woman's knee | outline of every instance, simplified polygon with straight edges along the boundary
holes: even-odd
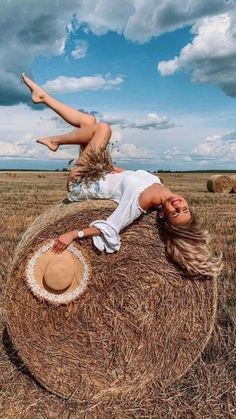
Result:
[[[89,115],[89,121],[91,125],[96,126],[97,124],[97,120],[95,116],[93,115]]]
[[[110,139],[112,132],[110,125],[104,122],[99,122],[98,124],[97,122],[96,128],[96,132],[100,133],[102,135],[108,139]]]

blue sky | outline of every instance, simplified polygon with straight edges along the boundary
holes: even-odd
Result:
[[[72,129],[49,109],[31,104],[29,92],[20,80],[20,73],[24,71],[56,98],[76,108],[84,109],[88,112],[95,112],[99,120],[104,120],[112,125],[113,139],[118,144],[113,157],[118,164],[127,168],[200,170],[215,169],[235,169],[236,156],[236,81],[235,77],[236,47],[234,30],[236,18],[235,1],[211,0],[206,3],[202,0],[162,0],[158,2],[151,0],[118,0],[114,6],[106,0],[92,0],[88,2],[77,0],[59,1],[54,8],[43,1],[36,6],[32,0],[23,0],[21,10],[17,1],[6,2],[2,12],[4,19],[0,30],[2,38],[9,40],[0,47],[0,57],[3,64],[0,79],[0,168],[66,168],[68,160],[76,156],[78,150],[74,147],[62,147],[56,154],[34,142],[36,138],[63,133]]]

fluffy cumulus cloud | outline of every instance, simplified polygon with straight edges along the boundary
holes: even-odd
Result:
[[[120,87],[124,80],[123,76],[118,76],[113,78],[109,75],[101,76],[103,75],[98,75],[94,76],[90,76],[78,78],[74,77],[70,77],[60,76],[53,80],[47,81],[42,87],[51,93],[68,93],[85,91],[92,90],[109,90]]]
[[[224,135],[215,135],[207,138],[196,147],[193,149],[192,154],[193,159],[210,160],[215,160],[225,162],[236,162],[236,132],[231,132]]]
[[[111,31],[115,31],[119,34],[123,33],[126,38],[132,41],[145,42],[155,36],[189,25],[195,24],[195,31],[200,31],[202,23],[196,23],[207,16],[213,16],[225,13],[233,7],[235,0],[158,0],[117,0],[113,2],[108,0],[58,0],[54,3],[43,0],[36,2],[30,0],[13,0],[1,2],[1,15],[0,36],[1,40],[0,51],[1,66],[0,75],[0,105],[13,105],[22,102],[28,103],[29,97],[19,78],[20,73],[29,69],[35,57],[45,55],[58,55],[63,54],[67,38],[72,26],[71,21],[76,18],[78,25],[82,25],[98,35]],[[77,59],[85,55],[87,46],[80,43],[71,52],[73,57]],[[199,80],[208,77],[210,81],[214,75],[214,67],[207,72],[195,73],[194,77]],[[228,56],[225,71],[231,73],[232,59]],[[230,28],[224,38],[227,43],[235,21],[231,21]],[[224,86],[225,90],[231,94],[231,87]],[[184,65],[178,62],[177,67]],[[190,65],[190,59],[188,55],[188,62]],[[210,63],[213,67],[214,60]],[[210,28],[213,23],[209,22]]]
[[[233,0],[171,0],[117,0],[114,3],[109,0],[82,0],[78,9],[78,18],[83,22],[85,22],[92,31],[97,34],[103,34],[110,30],[122,33],[129,39],[133,41],[146,42],[155,36],[159,36],[160,34],[180,28],[186,25],[190,25],[194,23],[199,19],[203,17],[220,13],[224,11],[233,4]]]
[[[48,135],[62,134],[68,131],[68,127],[64,124],[59,125],[57,119],[51,117],[50,111],[46,109],[39,111],[35,110],[33,113],[28,107],[22,105],[7,107],[0,107],[0,158],[3,159],[11,158],[18,159],[35,159],[43,161],[54,159],[59,160],[69,160],[78,156],[78,147],[67,146],[69,147],[61,146],[57,153],[53,153],[47,148],[35,142],[36,139],[44,137]]]
[[[134,144],[127,143],[119,146],[119,149],[115,149],[112,153],[113,160],[122,161],[139,160],[143,161],[148,160],[152,158],[152,156],[149,150],[139,147],[138,146]]]
[[[169,120],[166,116],[161,116],[155,113],[150,113],[146,115],[147,116],[137,118],[132,121],[118,116],[110,115],[103,115],[102,118],[103,120],[111,125],[118,125],[122,128],[131,128],[143,130],[147,130],[152,129],[156,130],[167,129],[171,128],[175,126],[175,124]]]
[[[221,87],[226,94],[230,96],[236,97],[236,81],[235,77],[236,55],[236,9],[232,9],[226,13],[212,17],[208,17],[197,23],[193,26],[192,31],[194,35],[194,39],[181,50],[180,55],[168,61],[163,61],[158,64],[158,70],[163,75],[170,75],[181,69],[188,69],[192,74],[192,81],[202,83],[213,83]]]
[[[162,160],[167,160],[178,159],[181,161],[187,162],[189,161],[202,164],[202,163],[212,161],[217,161],[217,163],[236,163],[236,131],[232,131],[227,133],[223,135],[213,135],[206,138],[190,151],[188,152],[182,150],[175,146],[163,152]]]

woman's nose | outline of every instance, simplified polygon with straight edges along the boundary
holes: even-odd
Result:
[[[180,203],[176,202],[174,205],[175,210],[176,209],[179,209],[180,207]]]

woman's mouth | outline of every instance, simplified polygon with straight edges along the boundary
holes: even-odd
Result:
[[[181,198],[177,197],[174,197],[171,201],[171,203],[172,205],[178,203],[182,202],[181,201]]]

